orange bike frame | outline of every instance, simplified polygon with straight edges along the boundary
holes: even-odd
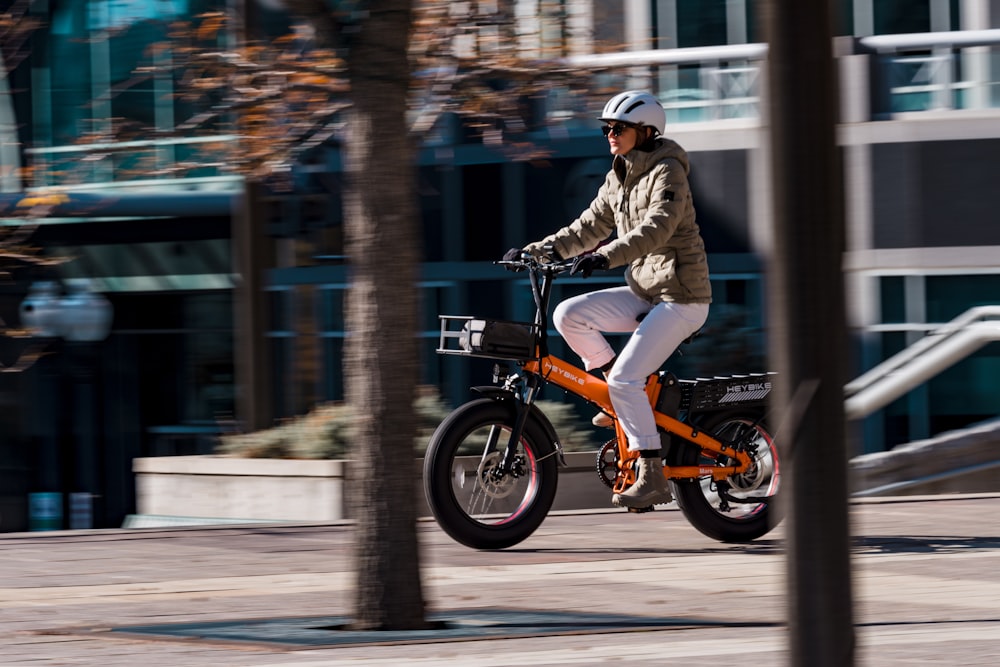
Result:
[[[654,417],[657,425],[666,431],[698,446],[703,450],[720,454],[735,460],[735,465],[725,466],[664,466],[664,476],[669,479],[694,479],[709,475],[716,481],[723,480],[746,469],[750,464],[750,456],[745,452],[736,450],[694,427],[666,414],[657,411],[654,407]],[[615,414],[608,392],[607,382],[550,354],[539,359],[521,363],[524,371],[539,376],[544,380],[585,399],[611,416]],[[639,455],[637,451],[629,450],[627,440],[619,421],[615,419],[618,456],[618,469],[614,490],[619,493],[635,482],[635,473],[632,463]],[[655,373],[647,381],[646,391],[651,405],[655,406],[661,386]]]

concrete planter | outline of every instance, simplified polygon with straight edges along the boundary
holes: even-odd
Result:
[[[215,456],[172,456],[135,459],[132,466],[135,474],[138,516],[130,519],[130,526],[177,523],[267,522],[271,521],[330,522],[348,518],[345,477],[350,461],[334,460],[253,459]],[[610,490],[601,483],[596,474],[596,452],[567,453],[568,468],[560,469],[558,490],[553,509],[560,510],[610,507]],[[418,513],[423,516],[429,515],[419,480],[422,460],[415,460],[414,477],[418,484]]]
[[[138,514],[125,524],[130,527],[177,524],[279,521],[302,522],[326,522],[347,519],[345,474],[351,461],[317,460],[249,459],[213,456],[146,457],[134,461]],[[994,420],[960,432],[945,433],[933,439],[901,446],[891,451],[857,457],[850,462],[851,490],[855,496],[993,492],[1000,489],[1000,420]],[[584,510],[610,507],[611,490],[602,484],[596,473],[596,452],[575,452],[566,454],[568,468],[561,468],[554,510]],[[429,516],[420,481],[422,460],[414,461],[418,515]]]
[[[289,521],[322,522],[344,518],[344,478],[347,462],[334,460],[297,460],[236,458],[213,456],[172,456],[134,459],[132,467],[135,474],[137,510],[140,516],[150,516],[249,521]]]

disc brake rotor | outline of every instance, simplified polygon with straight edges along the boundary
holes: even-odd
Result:
[[[732,475],[728,479],[734,492],[749,493],[755,491],[771,476],[773,466],[770,459],[768,447],[764,446],[757,449],[757,453],[753,456],[747,469],[740,473]]]
[[[492,452],[481,460],[477,472],[478,485],[488,495],[494,498],[503,498],[513,492],[516,480],[513,474],[504,474],[499,470],[503,455],[499,452]]]

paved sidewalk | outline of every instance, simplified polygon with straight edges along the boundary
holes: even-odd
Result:
[[[348,613],[350,525],[282,525],[0,534],[0,665],[82,665],[161,667],[275,667],[347,665],[463,665],[470,666],[619,664],[624,665],[785,664],[783,530],[750,545],[723,545],[700,536],[676,510],[636,515],[610,511],[567,513],[550,516],[536,534],[519,547],[501,552],[476,552],[454,543],[430,521],[420,522],[425,593],[432,611],[486,631],[461,637],[391,637],[378,644],[338,644],[329,628]],[[855,618],[859,643],[856,665],[1000,665],[1000,494],[872,500],[852,505]]]

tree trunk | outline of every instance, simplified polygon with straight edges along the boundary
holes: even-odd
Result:
[[[356,417],[355,461],[351,478],[353,515],[357,520],[354,567],[357,574],[352,627],[367,630],[407,630],[427,627],[421,581],[416,533],[414,444],[415,422],[413,403],[419,369],[417,342],[417,287],[420,243],[415,190],[415,153],[408,135],[405,115],[409,78],[407,51],[411,20],[411,0],[377,0],[367,3],[367,13],[349,46],[348,67],[354,105],[344,136],[346,182],[344,194],[346,244],[351,282],[346,305],[345,393]]]

